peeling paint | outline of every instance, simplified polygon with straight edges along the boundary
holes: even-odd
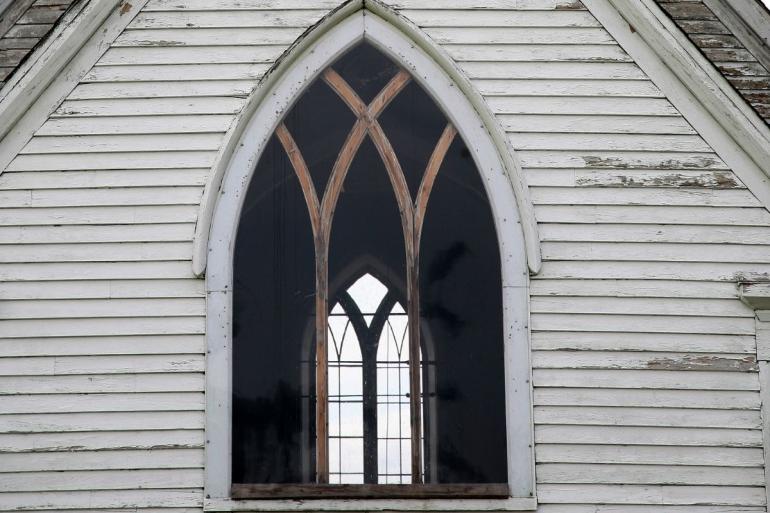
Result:
[[[575,183],[577,187],[621,187],[630,188],[653,187],[687,187],[717,189],[723,189],[744,188],[731,172],[708,172],[697,175],[678,173],[655,174],[651,172],[637,176],[622,174],[598,173],[594,176],[581,176],[576,178]]]
[[[585,10],[585,7],[580,0],[573,0],[573,1],[561,4],[554,5],[554,10]]]
[[[136,46],[141,47],[155,47],[178,46],[185,46],[185,43],[180,41],[166,40],[141,40],[136,42]]]
[[[133,6],[130,2],[125,2],[122,6],[120,10],[120,15],[122,16],[130,11]]]
[[[679,358],[661,358],[650,360],[647,364],[647,369],[660,370],[696,370],[729,371],[755,372],[759,369],[755,356],[748,356],[739,359],[727,358],[717,356],[703,355],[701,356],[686,356]]]
[[[761,282],[763,283],[770,282],[770,273],[764,272],[766,273],[752,272],[747,273],[741,272],[736,272],[733,276],[733,281],[740,282]]]
[[[626,159],[615,157],[583,156],[582,158],[587,167],[598,168],[633,169],[648,169],[652,167],[665,170],[702,169],[711,167],[724,165],[719,159],[711,157],[698,157],[686,160],[670,159],[663,160],[655,164],[645,163],[635,163]]]

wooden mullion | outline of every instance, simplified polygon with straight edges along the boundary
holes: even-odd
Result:
[[[316,419],[316,479],[319,484],[329,483],[328,437],[328,343],[327,339],[328,327],[328,253],[332,221],[337,202],[345,177],[355,155],[366,134],[366,125],[358,120],[351,130],[335,163],[320,206],[320,232],[316,238],[317,249],[316,260]]]
[[[327,338],[328,312],[327,298],[328,294],[328,248],[324,245],[322,255],[317,255],[316,262],[316,479],[318,483],[329,483],[329,478],[328,407],[328,342]]]
[[[319,483],[328,483],[328,339],[327,301],[328,291],[328,237],[324,237],[322,212],[309,170],[296,143],[284,123],[281,123],[276,130],[276,135],[284,148],[298,178],[309,213],[314,239],[315,256],[316,300],[315,310],[316,316],[316,480]]]

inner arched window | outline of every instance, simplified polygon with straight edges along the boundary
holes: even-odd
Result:
[[[369,44],[363,42],[339,58],[302,92],[279,124],[258,161],[242,207],[234,255],[232,497],[365,496],[414,497],[508,497],[504,350],[500,253],[494,223],[481,176],[454,124],[411,75]]]

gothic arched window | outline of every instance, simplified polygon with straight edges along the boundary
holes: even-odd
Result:
[[[279,124],[258,161],[241,210],[233,262],[232,479],[234,496],[271,496],[508,497],[504,347],[500,251],[490,206],[472,155],[446,115],[410,75],[368,43],[361,43],[338,59],[307,87]]]

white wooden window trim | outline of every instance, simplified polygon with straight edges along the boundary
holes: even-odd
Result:
[[[667,98],[766,208],[770,209],[770,129],[752,108],[676,26],[653,0],[583,0],[584,5],[661,90]]]
[[[399,30],[370,11],[358,10],[337,24],[299,56],[265,95],[248,122],[226,167],[213,215],[208,245],[207,296],[206,430],[205,509],[211,511],[259,510],[264,511],[435,511],[531,510],[536,507],[534,473],[532,399],[528,319],[528,290],[529,276],[523,234],[515,195],[500,155],[476,110],[443,69]],[[233,248],[242,201],[261,152],[284,113],[307,85],[333,60],[362,39],[367,40],[406,68],[443,109],[468,145],[484,181],[494,218],[501,251],[506,371],[506,394],[509,482],[512,497],[507,499],[428,499],[275,500],[230,500],[231,470],[231,366],[232,271]]]

